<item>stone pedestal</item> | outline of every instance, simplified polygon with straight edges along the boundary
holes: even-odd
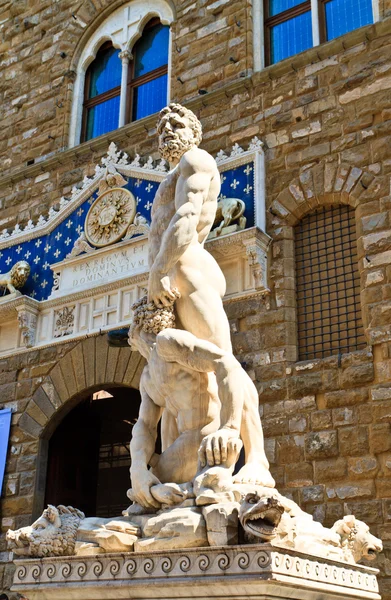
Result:
[[[184,600],[236,599],[279,600],[332,600],[363,599],[380,600],[376,576],[378,571],[362,566],[333,561],[287,550],[273,548],[267,544],[224,547],[201,548],[163,552],[114,554],[83,558],[73,557],[15,560],[16,570],[12,589],[24,595],[29,600],[120,600],[124,599],[165,600],[179,599]]]

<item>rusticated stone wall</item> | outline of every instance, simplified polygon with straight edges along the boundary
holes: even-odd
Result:
[[[227,305],[235,352],[257,385],[269,459],[279,488],[328,525],[348,511],[369,523],[373,532],[384,540],[385,553],[376,561],[381,570],[383,599],[391,600],[391,228],[390,224],[391,128],[391,18],[391,0],[380,0],[382,21],[253,74],[251,1],[187,0],[175,3],[178,17],[173,26],[172,97],[194,109],[204,126],[203,147],[213,153],[230,148],[236,142],[244,146],[256,135],[264,141],[266,161],[267,232],[273,239],[270,261],[270,304],[251,299]],[[57,2],[18,0],[2,4],[0,103],[1,108],[0,151],[2,170],[0,177],[0,229],[36,219],[92,171],[112,140],[130,155],[156,155],[155,116],[69,150],[67,144],[75,66],[85,38],[109,8],[120,6],[120,0],[61,0]],[[339,202],[355,207],[363,317],[368,346],[364,351],[297,363],[294,254],[294,225],[315,206]],[[39,437],[58,408],[47,379],[60,378],[54,385],[63,405],[72,396],[73,382],[78,380],[76,356],[82,344],[73,343],[5,358],[0,361],[0,406],[11,406],[14,410],[1,516],[1,531],[26,524],[31,518]],[[8,590],[12,571],[3,535],[0,539],[0,589]],[[113,369],[113,353],[96,337],[92,357]],[[61,400],[61,380],[69,396]]]

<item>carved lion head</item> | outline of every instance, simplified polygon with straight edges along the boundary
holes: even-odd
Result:
[[[20,261],[15,263],[12,268],[10,272],[11,281],[12,285],[16,288],[21,288],[26,282],[29,276],[30,272],[30,265],[25,261]]]

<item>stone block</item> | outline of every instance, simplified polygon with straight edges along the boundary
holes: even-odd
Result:
[[[39,438],[42,431],[43,427],[34,420],[31,416],[26,413],[23,413],[20,418],[18,424],[22,430],[30,435],[34,438]]]
[[[382,521],[382,504],[381,500],[364,500],[360,501],[352,501],[344,503],[344,514],[353,514],[359,519],[370,525],[371,524],[378,523]]]
[[[95,385],[95,337],[89,337],[83,341],[83,355],[84,359],[85,373],[86,383],[87,387],[91,387]]]
[[[206,506],[201,510],[206,523],[208,541],[210,546],[217,546],[236,545],[238,542],[238,513],[240,505],[237,503],[227,503],[223,504]]]
[[[372,456],[365,456],[363,457],[354,457],[348,458],[348,470],[349,478],[356,479],[368,479],[369,476],[375,477],[377,472],[379,468],[377,459]]]
[[[106,335],[102,334],[95,338],[95,384],[101,384],[105,382],[107,360],[108,350],[109,348]]]
[[[338,430],[339,448],[340,454],[343,456],[358,456],[367,454],[369,451],[369,443],[368,428],[365,426],[360,426],[356,427],[348,427]]]
[[[278,438],[276,444],[277,454],[277,464],[286,464],[297,463],[301,462],[304,458],[304,453],[303,440],[302,436],[285,436]]]
[[[318,432],[312,432],[305,435],[305,455],[307,460],[310,459],[327,458],[338,455],[337,431],[320,431]]]
[[[75,347],[70,354],[72,362],[73,370],[75,377],[77,389],[79,391],[83,391],[86,387],[86,382],[84,360],[82,343],[78,343]]]
[[[319,410],[311,413],[311,425],[312,429],[316,431],[330,429],[333,425],[332,414],[332,410]]]
[[[53,406],[43,388],[39,386],[34,394],[33,399],[35,403],[46,416],[49,419],[55,411],[55,407]]]
[[[389,451],[391,448],[391,427],[390,423],[382,423],[378,424],[370,425],[369,430],[369,444],[371,453],[378,454]]]
[[[315,463],[315,483],[321,482],[332,481],[346,477],[347,473],[347,460],[344,458],[335,458],[337,459],[322,460],[324,461],[318,460]]]
[[[344,388],[354,388],[360,386],[361,384],[373,381],[374,377],[374,367],[373,363],[368,363],[349,367],[345,369],[342,373],[341,378],[341,386]]]

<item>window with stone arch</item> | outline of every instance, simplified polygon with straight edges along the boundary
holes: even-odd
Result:
[[[360,277],[358,267],[356,226],[354,209],[346,205],[338,204],[319,208],[302,218],[295,228],[296,292],[299,360],[308,360],[346,353],[365,348],[367,344],[365,339],[361,314],[360,291]]]
[[[343,35],[353,30],[377,21],[380,19],[379,0],[253,0],[254,67],[256,71],[306,50]]]
[[[170,25],[175,18],[170,4],[165,0],[150,0],[147,4],[141,0],[132,0],[116,10],[93,32],[85,45],[77,62],[72,109],[69,142],[70,147],[111,131],[128,123],[158,112],[170,99],[170,72],[171,46]]]

